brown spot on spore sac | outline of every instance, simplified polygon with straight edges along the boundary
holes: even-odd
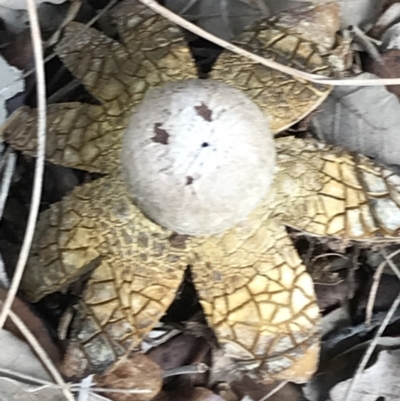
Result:
[[[176,233],[172,233],[168,240],[170,242],[171,246],[177,248],[182,249],[186,249],[186,245],[185,243],[189,236],[187,235],[183,235]]]
[[[167,131],[165,129],[161,128],[162,124],[163,123],[155,123],[154,126],[154,131],[155,135],[151,138],[153,141],[154,142],[166,145],[169,143],[169,135]]]
[[[200,106],[196,106],[194,107],[198,115],[202,117],[205,120],[209,122],[213,121],[212,120],[212,110],[211,110],[203,103],[202,102]]]
[[[186,185],[190,185],[192,184],[194,180],[193,177],[189,176],[187,176],[186,179]]]

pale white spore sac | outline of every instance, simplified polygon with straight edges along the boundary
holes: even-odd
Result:
[[[123,173],[135,202],[147,216],[159,224],[180,234],[197,235],[217,234],[244,220],[266,194],[271,183],[275,169],[275,150],[272,135],[269,130],[267,120],[257,106],[241,92],[225,84],[210,80],[198,80],[194,79],[167,84],[160,88],[150,90],[132,117],[124,137],[122,155]]]

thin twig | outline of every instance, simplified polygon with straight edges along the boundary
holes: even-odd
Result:
[[[284,381],[280,383],[277,386],[259,400],[260,401],[265,401],[271,397],[273,395],[282,389],[288,382],[289,381]]]
[[[0,329],[3,327],[18,289],[29,254],[34,232],[40,204],[43,178],[45,149],[46,127],[46,104],[45,81],[41,35],[40,31],[36,6],[34,0],[28,0],[27,4],[30,21],[30,26],[34,52],[36,69],[37,87],[38,119],[37,144],[37,156],[35,166],[35,172],[31,202],[30,210],[27,225],[23,242],[11,285],[6,297],[3,307],[0,314]]]
[[[152,392],[150,389],[144,389],[124,388],[109,388],[95,387],[91,387],[90,390],[91,393],[99,393],[97,394],[106,393],[112,393],[131,394],[148,394]],[[70,387],[74,388],[74,385]]]
[[[178,375],[195,374],[201,374],[206,372],[210,368],[204,363],[200,363],[196,365],[189,365],[167,370],[163,373],[162,377],[164,378]]]
[[[400,279],[400,271],[397,266],[393,263],[392,258],[393,256],[397,255],[398,251],[393,252],[391,255],[387,256],[385,250],[383,250],[382,253],[384,257],[391,269],[397,277],[399,281]]]
[[[24,383],[29,384],[36,387],[29,391],[33,393],[40,391],[47,388],[58,389],[67,389],[73,392],[78,392],[83,389],[89,389],[91,393],[97,393],[114,392],[118,393],[141,394],[147,394],[151,393],[151,389],[134,389],[118,388],[94,387],[95,383],[90,384],[90,386],[83,385],[82,383],[68,383],[58,384],[29,375],[18,372],[8,369],[4,368],[0,368],[0,377],[5,377],[14,380],[18,379]]]
[[[387,264],[386,260],[385,260],[380,263],[373,276],[373,282],[370,290],[366,307],[366,314],[365,323],[368,327],[371,324],[373,309],[375,302],[378,289],[380,282],[381,277],[384,269]]]
[[[17,379],[25,384],[37,385],[46,386],[52,386],[55,384],[51,382],[50,381],[41,379],[30,375],[19,372],[9,369],[0,367],[0,377],[4,378],[5,377],[16,381]],[[58,388],[58,385],[54,385],[57,386]]]
[[[186,4],[186,5],[181,8],[178,13],[181,15],[185,14],[186,13],[197,3],[198,3],[199,0],[189,0]]]
[[[304,72],[281,64],[270,59],[266,59],[243,49],[208,32],[183,18],[157,3],[155,0],[139,0],[154,11],[187,30],[203,38],[228,50],[252,60],[275,70],[285,73],[294,77],[306,80],[311,82],[336,86],[361,86],[400,85],[400,78],[370,79],[333,79],[323,76]]]
[[[350,401],[353,395],[355,389],[357,385],[360,381],[365,368],[375,349],[378,344],[379,340],[390,321],[397,309],[400,304],[400,292],[397,297],[391,306],[386,316],[373,339],[370,344],[363,357],[356,371],[356,373],[352,381],[347,390],[346,395],[344,401]]]
[[[370,326],[371,322],[373,309],[380,281],[381,276],[386,265],[388,264],[396,274],[395,268],[394,270],[390,262],[393,257],[400,253],[400,248],[387,256],[383,251],[382,254],[384,256],[385,260],[380,263],[374,274],[373,278],[373,282],[368,299],[366,310],[366,320],[365,324]],[[398,277],[400,281],[400,277],[398,276]]]

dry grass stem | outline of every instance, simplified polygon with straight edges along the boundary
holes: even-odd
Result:
[[[260,401],[265,401],[282,389],[288,382],[289,381],[284,381],[280,383],[272,390],[259,400]]]
[[[12,281],[0,314],[0,329],[3,327],[18,289],[28,257],[35,229],[40,203],[42,189],[45,153],[46,125],[46,93],[44,69],[41,34],[40,31],[36,6],[34,0],[28,0],[27,4],[30,21],[31,34],[35,59],[37,86],[38,120],[37,147],[37,154],[33,187],[30,210],[26,230],[17,264]]]
[[[400,252],[400,250],[398,250],[387,256],[384,250],[383,252],[382,252],[385,259],[391,269],[400,281],[400,271],[397,266],[393,263],[392,258]]]
[[[395,256],[400,253],[400,249],[395,251],[388,256],[385,255],[385,253],[382,253],[385,259],[386,260],[382,261],[376,270],[373,277],[373,282],[368,299],[366,311],[366,319],[365,324],[370,325],[371,323],[373,308],[376,298],[377,292],[379,285],[381,276],[386,265],[390,266],[400,280],[400,276],[396,265],[394,270],[393,267],[393,263],[391,259]],[[396,272],[397,269],[397,274]]]
[[[205,363],[200,363],[196,365],[194,365],[182,366],[178,368],[170,369],[165,371],[162,376],[163,378],[180,375],[193,374],[201,374],[207,372],[209,368]]]
[[[103,393],[110,392],[132,394],[147,394],[152,391],[148,389],[136,389],[116,388],[94,387],[96,383],[91,384],[88,386],[78,383],[66,383],[61,385],[29,375],[8,369],[0,368],[0,375],[12,379],[17,379],[22,382],[37,385],[37,387],[32,390],[33,393],[47,388],[60,389],[67,389],[73,392],[78,392],[82,389],[88,389],[90,393]]]
[[[373,307],[375,303],[377,292],[382,274],[384,269],[387,264],[387,262],[386,261],[382,261],[376,270],[373,277],[373,281],[368,298],[368,299],[366,307],[366,314],[365,323],[368,327],[371,323],[372,315],[373,311]]]

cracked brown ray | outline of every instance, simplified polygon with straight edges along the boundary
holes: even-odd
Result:
[[[232,52],[225,51],[217,60],[210,75],[211,78],[225,82],[241,90],[249,97],[266,113],[272,133],[277,133],[291,126],[302,119],[322,103],[331,91],[331,86],[316,84],[292,77],[279,71],[264,67],[247,58]],[[286,33],[282,30],[275,27],[275,23],[270,20],[262,20],[256,22],[244,31],[234,43],[243,48],[265,58],[270,59],[297,69],[316,74],[329,75],[330,69],[325,59],[320,56],[314,45],[296,36]]]
[[[275,205],[275,212],[285,224],[315,235],[339,237],[346,239],[361,240],[387,241],[391,238],[398,240],[400,233],[400,178],[388,169],[360,155],[352,155],[334,146],[322,145],[313,141],[302,141],[291,138],[283,138],[276,141],[279,168],[274,181],[271,203]]]
[[[64,165],[108,174],[103,178],[76,188],[60,202],[41,214],[21,290],[33,301],[64,287],[85,272],[93,271],[80,302],[66,361],[66,373],[73,375],[88,370],[102,370],[130,347],[137,345],[158,321],[173,300],[187,265],[191,265],[195,284],[209,324],[215,331],[220,345],[243,369],[257,372],[266,380],[281,379],[304,381],[313,373],[318,359],[318,312],[312,282],[288,237],[282,222],[319,235],[331,234],[349,239],[397,236],[398,230],[382,211],[382,206],[392,201],[394,221],[400,216],[398,178],[364,158],[357,160],[335,148],[294,139],[277,139],[279,170],[269,195],[251,214],[247,220],[218,236],[193,238],[176,241],[173,233],[151,222],[134,205],[119,174],[119,153],[122,133],[134,106],[139,102],[148,88],[168,81],[195,76],[195,70],[188,51],[177,28],[141,5],[137,0],[123,2],[114,13],[122,45],[91,29],[80,32],[81,24],[71,24],[57,50],[68,67],[100,101],[102,105],[70,104],[49,105],[48,159]],[[4,127],[3,134],[11,144],[29,154],[35,153],[35,112],[24,108],[17,111]],[[336,215],[362,209],[358,216],[375,221],[375,227],[366,226],[362,233],[352,218],[336,219]],[[321,98],[303,99],[310,89],[295,82],[300,94],[299,102],[313,106]],[[296,99],[288,90],[286,103],[276,103],[271,115],[277,115]],[[282,102],[282,81],[268,86],[271,96]],[[282,127],[291,123],[291,115],[284,119],[278,120]],[[330,205],[328,200],[337,198],[341,201]],[[299,106],[300,113],[305,113],[305,107]],[[78,32],[78,41],[71,39]]]
[[[149,88],[180,79],[194,78],[198,75],[190,53],[179,29],[138,2],[127,2],[125,7],[117,8],[113,16],[123,43],[116,42],[95,29],[73,22],[66,27],[62,41],[56,46],[56,52],[72,73],[82,81],[88,91],[101,101],[101,105],[93,105],[78,103],[52,104],[48,106],[48,131],[46,146],[46,157],[49,161],[69,167],[78,168],[93,172],[109,173],[119,167],[119,156],[123,132],[135,106],[140,102]],[[26,154],[35,155],[36,145],[36,111],[24,106],[14,112],[3,128],[2,137],[17,149],[23,150]]]

